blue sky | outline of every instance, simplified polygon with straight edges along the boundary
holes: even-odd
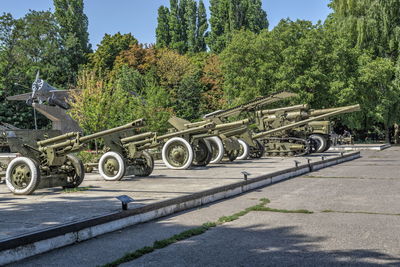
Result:
[[[89,20],[89,37],[94,49],[101,40],[105,33],[113,34],[117,32],[126,33],[131,33],[142,43],[155,43],[155,30],[157,22],[157,10],[160,5],[164,5],[169,6],[169,0],[84,0],[85,8],[85,12]],[[324,21],[327,16],[331,11],[327,6],[330,0],[263,0],[263,9],[267,11],[268,18],[271,30],[282,18],[289,18],[293,20],[300,19],[310,20],[315,23],[319,20]],[[11,13],[14,17],[18,18],[27,13],[29,9],[36,10],[53,10],[53,0],[0,0],[0,13],[7,12]],[[204,0],[208,10],[209,0]]]

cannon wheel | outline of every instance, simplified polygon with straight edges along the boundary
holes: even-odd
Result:
[[[188,169],[191,165],[193,161],[194,155],[193,150],[191,146],[185,139],[179,137],[175,137],[168,140],[164,145],[162,149],[162,159],[164,163],[168,168],[173,169]]]
[[[85,174],[85,168],[83,164],[82,160],[71,154],[68,154],[66,157],[69,162],[73,167],[74,170],[70,173],[68,174],[67,179],[67,185],[62,187],[65,188],[73,188],[77,187],[83,182]]]
[[[98,168],[100,175],[107,181],[118,181],[122,179],[125,175],[126,171],[126,163],[124,159],[121,154],[120,154],[116,152],[110,151],[102,155],[102,156],[99,161]]]
[[[212,136],[214,137],[209,137],[205,139],[209,144],[211,148],[212,153],[212,157],[210,163],[220,163],[224,155],[225,151],[223,144],[220,138],[216,136]]]
[[[229,160],[230,161],[232,162],[233,161],[238,157],[239,153],[239,151],[237,150],[232,150],[230,151],[226,151],[226,154]]]
[[[320,153],[324,152],[327,146],[328,145],[327,140],[323,135],[317,134],[313,134],[309,136],[309,139],[313,140],[316,145],[315,146],[315,150],[312,152],[316,153]]]
[[[37,163],[31,159],[26,157],[17,157],[10,162],[7,168],[6,173],[6,183],[11,192],[17,195],[27,195],[32,194],[40,183],[40,174],[39,167]]]
[[[205,166],[209,164],[212,158],[212,150],[210,144],[203,139],[198,139],[200,140],[196,140],[193,146],[194,152],[194,157],[192,165],[195,166]]]
[[[332,146],[332,142],[330,138],[328,139],[327,140],[327,145],[323,152],[326,152],[328,150],[330,150],[328,149]]]
[[[250,150],[250,158],[254,158],[256,159],[260,158],[264,155],[265,149],[264,145],[258,140],[254,140],[256,147],[251,147]]]
[[[141,166],[137,166],[138,169],[135,169],[134,175],[137,176],[145,177],[150,175],[152,172],[154,168],[154,160],[152,156],[147,151],[143,151],[141,156],[139,159],[143,162],[139,165]]]
[[[240,145],[239,155],[238,155],[237,159],[242,160],[247,159],[249,157],[250,149],[249,151],[249,146],[244,140],[240,139],[238,139],[238,141]]]

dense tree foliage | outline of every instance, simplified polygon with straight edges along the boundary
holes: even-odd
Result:
[[[208,39],[208,45],[213,52],[221,52],[230,41],[233,33],[238,30],[250,30],[251,32],[258,33],[262,30],[268,28],[268,22],[266,13],[261,6],[261,0],[210,0],[210,7],[211,15],[210,22],[211,30]]]
[[[57,21],[60,26],[60,34],[63,47],[64,45],[65,56],[67,59],[69,64],[68,73],[70,71],[69,78],[72,78],[71,83],[75,82],[74,80],[81,64],[85,64],[87,60],[86,56],[91,50],[91,45],[89,44],[88,23],[88,19],[84,12],[84,7],[83,0],[54,0],[55,12],[54,14]]]
[[[63,55],[65,55],[59,33],[59,28],[52,13],[47,11],[31,11],[20,19],[15,19],[9,14],[5,14],[0,17],[0,121],[10,123],[22,128],[34,128],[33,110],[24,103],[20,101],[7,101],[6,97],[17,94],[31,92],[30,88],[37,71],[40,71],[41,77],[52,82],[56,86],[62,86],[66,84],[69,77],[64,71],[68,68],[68,62]],[[39,120],[39,127],[44,127],[49,123],[43,118]]]
[[[182,54],[188,52],[197,52],[206,51],[205,38],[208,25],[207,22],[206,12],[204,4],[202,0],[200,0],[199,4],[194,0],[170,0],[170,9],[162,5],[158,10],[158,24],[156,30],[156,43],[159,48],[171,48]]]

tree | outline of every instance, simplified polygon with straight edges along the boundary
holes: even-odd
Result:
[[[395,67],[389,68],[387,61],[381,61],[381,58],[390,60],[392,65],[396,66],[399,61],[400,35],[400,0],[394,0],[385,1],[373,0],[351,1],[343,0],[334,0],[330,3],[330,7],[334,10],[332,17],[333,22],[331,26],[352,42],[354,47],[370,51],[373,63],[366,63],[366,66],[373,67],[374,71],[389,70],[393,71],[392,75],[388,75],[385,71],[383,77],[376,78],[380,85],[375,84],[379,89],[375,90],[389,92],[393,86],[397,89],[391,93],[390,101],[386,101],[384,96],[382,102],[377,106],[384,105],[386,110],[390,110],[391,116],[381,120],[385,125],[387,139],[389,136],[389,127],[386,123],[399,123],[399,119],[395,120],[390,118],[400,117],[398,107],[400,104],[400,94],[398,88],[400,78],[400,74]],[[363,80],[365,83],[366,77],[370,77],[373,74],[365,76],[368,72],[363,69]],[[381,110],[376,114],[383,115],[386,111]],[[371,82],[373,80],[367,79]]]
[[[399,52],[400,32],[400,0],[394,0],[385,1],[375,0],[350,1],[346,0],[334,0],[330,3],[330,7],[334,10],[333,16],[338,25],[338,29],[344,34],[348,36],[358,47],[372,50],[376,56],[384,57],[388,57],[395,61],[397,60]]]
[[[32,108],[23,103],[17,101],[13,102],[4,99],[8,96],[23,93],[31,92],[30,88],[37,71],[40,70],[41,78],[45,79],[56,87],[63,86],[67,83],[68,78],[64,71],[69,66],[64,56],[59,33],[59,28],[52,13],[47,11],[43,12],[31,11],[23,17],[19,19],[14,19],[10,14],[6,14],[0,17],[0,121],[11,123],[18,127],[25,128],[33,128],[34,124]],[[39,116],[38,124],[40,128],[48,126],[48,120],[41,116]]]
[[[156,30],[156,42],[158,47],[162,48],[169,47],[171,40],[169,24],[169,16],[170,16],[168,8],[164,6],[160,6],[158,10],[158,16],[157,20],[158,22]]]
[[[206,51],[206,45],[205,41],[207,29],[208,27],[206,11],[204,4],[202,0],[199,0],[199,5],[197,11],[197,18],[196,39],[196,47],[195,51],[197,52],[201,52]]]
[[[255,33],[258,33],[262,30],[268,28],[268,24],[266,12],[262,8],[261,0],[210,0],[210,9],[211,13],[210,22],[211,30],[207,39],[207,43],[211,50],[217,53],[221,52],[230,41],[234,32],[238,30],[249,30]]]
[[[121,34],[119,32],[113,35],[106,34],[103,38],[96,51],[89,55],[89,62],[87,67],[96,71],[98,74],[105,73],[113,69],[114,63],[117,56],[123,51],[129,48],[131,45],[138,44],[138,41],[130,34]]]
[[[205,63],[202,69],[202,76],[200,79],[201,83],[205,86],[201,99],[201,114],[206,114],[220,109],[226,105],[223,90],[223,85],[224,79],[221,68],[221,62],[219,56],[214,54],[210,54]]]
[[[75,82],[79,67],[79,65],[87,63],[87,59],[86,55],[91,52],[91,45],[89,44],[88,23],[88,19],[84,12],[84,5],[83,0],[54,0],[55,13],[54,14],[57,21],[60,26],[60,34],[65,53],[65,57],[68,59],[69,65],[68,71],[70,74],[69,80],[72,84]]]
[[[187,0],[186,5],[186,9],[184,13],[184,17],[186,22],[186,31],[187,47],[189,52],[197,52],[197,40],[196,42],[197,37],[196,33],[197,27],[197,5],[195,1],[193,0]]]
[[[70,115],[77,121],[87,135],[88,134],[116,127],[134,120],[136,118],[135,114],[136,98],[125,89],[108,82],[106,79],[98,77],[94,71],[83,71],[81,75],[78,78],[78,87],[85,89],[73,91],[72,94],[74,101],[70,102],[72,107],[69,111]]]
[[[199,8],[197,8],[197,4],[195,0],[170,0],[170,9],[163,6],[160,7],[158,11],[158,23],[156,31],[157,41],[157,47],[163,48],[166,47],[171,48],[177,51],[181,54],[188,52],[197,52],[206,50],[205,37],[208,25],[207,24],[206,10],[202,1],[199,4]],[[168,17],[168,23],[167,20],[167,15]]]
[[[185,51],[185,43],[183,39],[182,41],[182,30],[180,15],[180,11],[178,3],[178,0],[170,0],[170,7],[169,24],[170,34],[171,40],[170,47],[180,52],[180,53],[184,53]]]

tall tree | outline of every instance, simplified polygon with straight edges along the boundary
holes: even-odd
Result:
[[[71,77],[70,82],[75,82],[76,76],[80,65],[86,63],[87,59],[86,55],[91,51],[91,46],[89,42],[88,23],[88,19],[84,12],[84,5],[83,0],[54,0],[55,13],[54,14],[57,21],[60,26],[60,32],[61,38],[65,51],[65,57],[67,58],[70,65],[69,70]]]
[[[169,16],[170,16],[168,8],[164,6],[160,6],[158,10],[158,22],[156,30],[156,40],[157,46],[162,48],[164,47],[168,47],[170,44],[171,40],[169,24]]]
[[[171,48],[177,51],[181,54],[188,52],[193,52],[206,51],[205,37],[208,26],[205,7],[203,2],[200,1],[198,9],[196,0],[170,0],[170,9],[162,6],[158,11],[158,25],[156,30],[157,42],[157,47],[166,47]],[[168,23],[166,18],[166,17],[168,17]]]
[[[206,45],[205,41],[207,29],[208,27],[206,9],[202,0],[200,0],[198,5],[197,14],[197,18],[196,39],[196,50],[197,52],[206,51]]]
[[[211,31],[207,41],[211,50],[218,53],[221,52],[230,41],[234,32],[238,30],[249,30],[255,33],[259,33],[262,29],[266,29],[268,26],[268,22],[266,13],[262,8],[261,0],[210,0],[210,6],[211,16],[210,21]]]
[[[186,9],[184,15],[185,15],[186,27],[187,48],[189,52],[197,52],[196,39],[196,32],[197,24],[196,26],[197,16],[197,5],[195,1],[193,0],[187,0],[186,5]]]
[[[179,9],[178,0],[170,0],[170,5],[169,24],[170,34],[171,40],[170,47],[182,53],[184,52],[184,42],[182,41],[181,26],[180,21],[181,23]]]

